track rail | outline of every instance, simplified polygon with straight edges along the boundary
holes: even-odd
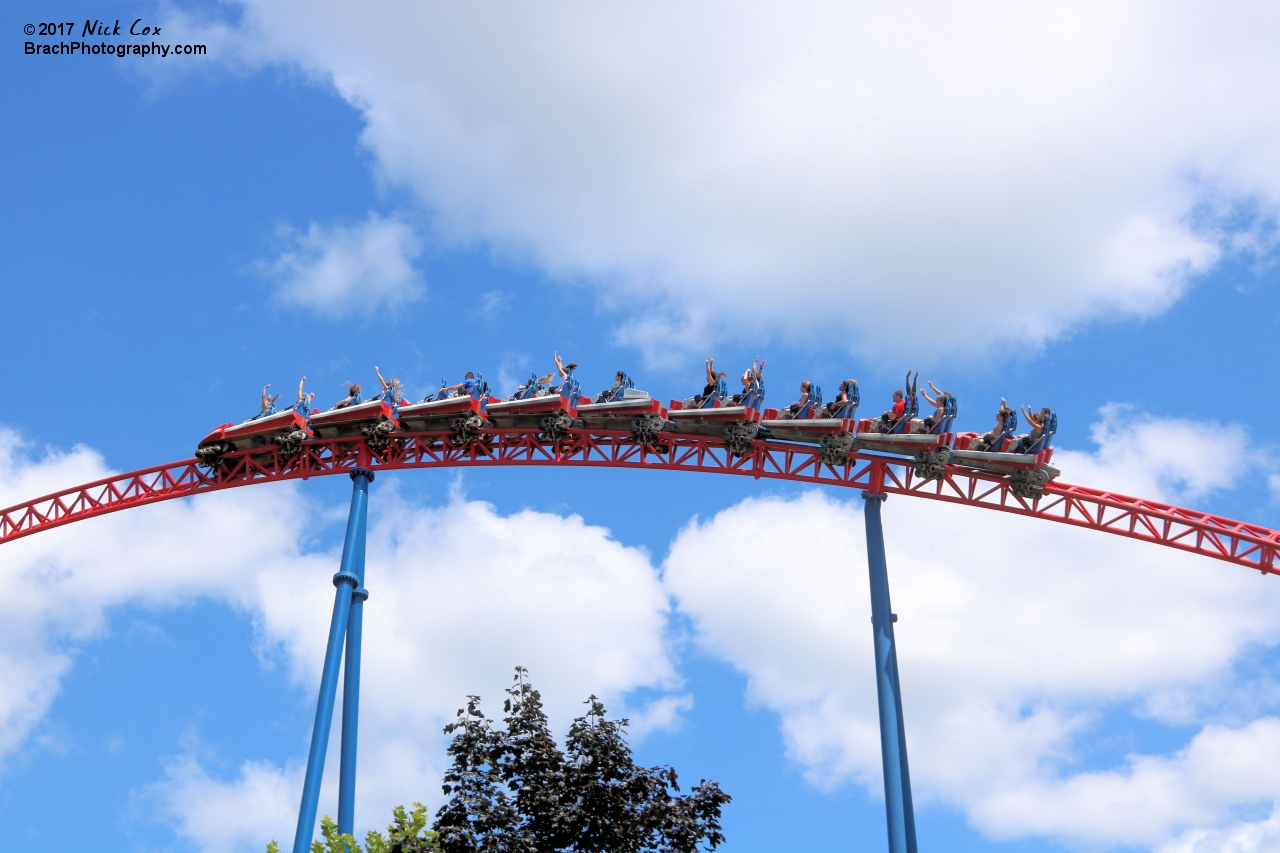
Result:
[[[1045,497],[1032,501],[1013,494],[1007,477],[951,466],[940,481],[915,477],[911,460],[862,452],[852,453],[844,466],[822,464],[816,447],[779,441],[757,440],[752,454],[738,459],[726,451],[720,438],[672,435],[664,453],[638,446],[625,431],[575,431],[565,442],[542,442],[537,431],[485,429],[470,445],[454,446],[443,432],[398,433],[384,453],[373,453],[360,437],[306,441],[300,453],[286,460],[274,446],[226,455],[224,465],[213,471],[199,467],[194,459],[135,471],[55,493],[0,511],[0,543],[80,520],[138,506],[240,486],[345,473],[361,467],[378,470],[529,465],[603,467],[724,474],[813,483],[931,499],[1059,522],[1158,544],[1271,573],[1279,573],[1280,532],[1201,512],[1085,487],[1054,482],[1045,487]]]

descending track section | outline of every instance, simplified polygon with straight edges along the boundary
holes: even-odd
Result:
[[[936,480],[918,477],[911,460],[858,451],[850,453],[844,464],[824,463],[821,448],[770,440],[755,440],[751,452],[740,458],[727,450],[723,441],[709,436],[670,436],[658,448],[638,443],[628,430],[574,430],[564,441],[548,442],[540,430],[482,429],[458,443],[445,431],[397,433],[394,441],[374,451],[362,436],[307,440],[298,448],[261,447],[227,454],[211,469],[193,459],[125,474],[58,492],[0,512],[0,543],[87,518],[152,503],[247,485],[344,473],[357,469],[384,470],[503,466],[573,466],[724,474],[856,488],[874,493],[918,497],[1049,520],[1141,540],[1277,574],[1280,532],[1193,510],[1059,482],[1048,483],[1040,500],[1017,495],[1010,477],[949,465]]]

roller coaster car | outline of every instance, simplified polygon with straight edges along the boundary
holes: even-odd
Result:
[[[955,437],[950,433],[937,431],[950,425],[945,417],[942,422],[933,426],[933,431],[917,432],[912,429],[923,429],[923,422],[916,418],[918,411],[918,403],[915,394],[909,394],[904,399],[904,411],[902,416],[896,420],[889,421],[884,417],[873,419],[862,419],[859,423],[855,438],[855,448],[914,457],[916,475],[930,479],[940,478],[951,459],[951,446]]]
[[[992,449],[975,451],[968,449],[980,435],[976,433],[962,433],[957,436],[952,454],[954,464],[974,469],[1009,475],[1012,481],[1010,488],[1016,495],[1033,500],[1042,497],[1044,486],[1060,474],[1060,470],[1048,464],[1053,455],[1052,438],[1057,429],[1057,413],[1050,413],[1039,439],[1018,451],[1019,439],[1012,434],[1016,426],[1016,418],[1012,418],[999,438],[992,442]]]
[[[500,401],[490,395],[488,386],[481,376],[477,378],[469,394],[459,391],[449,394],[444,389],[419,403],[399,406],[398,417],[403,429],[416,431],[437,430],[451,430],[455,443],[463,444],[475,439],[478,430],[488,425],[487,406]]]
[[[317,437],[328,438],[362,435],[371,450],[381,452],[389,445],[389,434],[400,427],[394,405],[380,397],[375,399],[341,408],[335,408],[325,412],[314,413],[311,418],[312,429]]]
[[[239,424],[224,424],[215,429],[199,442],[195,456],[204,465],[214,465],[224,453],[271,445],[278,445],[282,456],[289,459],[300,451],[302,442],[313,436],[307,418],[293,408],[284,411],[252,419]]]
[[[670,430],[678,433],[722,436],[731,454],[741,457],[751,453],[752,443],[759,434],[762,413],[751,406],[735,405],[723,406],[722,401],[728,398],[714,394],[707,398],[701,408],[685,408],[682,401],[672,400],[667,416],[671,424]],[[718,390],[724,390],[722,381]]]
[[[487,406],[488,419],[497,426],[518,429],[540,429],[544,440],[556,442],[565,440],[569,435],[569,429],[584,426],[576,415],[579,388],[577,380],[570,375],[562,381],[561,386],[534,392],[532,396],[520,398],[489,402]],[[536,376],[530,381],[536,383]]]
[[[822,418],[818,417],[781,419],[777,418],[778,410],[767,409],[761,422],[762,437],[820,445],[819,457],[824,464],[843,465],[847,461],[848,455],[856,447],[854,431],[858,422],[848,418]],[[815,415],[820,410],[814,410]]]
[[[660,434],[670,426],[667,419],[668,411],[646,392],[637,390],[632,387],[623,387],[614,394],[603,393],[596,398],[597,402],[581,404],[576,408],[577,417],[588,426],[600,429],[629,430],[638,444],[656,449],[661,446]],[[613,400],[601,401],[605,396],[612,396]]]

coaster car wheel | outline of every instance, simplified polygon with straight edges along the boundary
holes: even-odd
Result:
[[[743,424],[728,424],[724,430],[724,438],[725,446],[733,456],[741,458],[751,454],[753,449],[753,443],[759,431],[758,425],[751,423]]]
[[[197,449],[195,455],[198,465],[207,468],[214,468],[220,464],[222,456],[233,449],[231,445],[225,442],[215,442]]]
[[[575,426],[575,421],[565,413],[543,416],[540,421],[541,436],[542,440],[553,443],[559,443],[569,438],[569,430]]]
[[[454,419],[451,425],[451,440],[454,445],[465,446],[475,441],[478,436],[478,431],[483,425],[483,420],[477,415],[473,414],[466,417],[461,417]]]
[[[945,475],[945,469],[950,463],[952,455],[950,449],[945,447],[935,450],[920,450],[915,455],[914,472],[917,476],[927,480],[941,480]]]
[[[276,443],[279,448],[279,455],[284,459],[291,459],[302,451],[302,442],[306,440],[306,432],[296,428],[289,431],[280,433],[276,438]]]
[[[835,466],[842,466],[848,462],[848,455],[855,447],[855,437],[850,433],[846,432],[838,434],[825,434],[820,437],[819,459],[824,464]]]
[[[1010,489],[1015,495],[1031,500],[1038,500],[1044,496],[1044,487],[1050,479],[1048,472],[1043,469],[1036,469],[1032,471],[1018,471],[1011,475]]]
[[[362,427],[360,431],[369,449],[377,453],[383,453],[388,449],[390,442],[389,434],[395,429],[395,424],[388,420],[382,420],[374,424],[368,424]]]
[[[656,449],[663,446],[661,440],[661,434],[667,425],[665,420],[657,414],[650,414],[643,417],[634,419],[631,424],[631,433],[636,444],[645,447]]]

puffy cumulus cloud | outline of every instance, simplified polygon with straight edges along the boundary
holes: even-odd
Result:
[[[365,119],[364,139],[381,179],[414,189],[446,240],[485,243],[557,276],[598,285],[605,305],[626,304],[620,336],[657,354],[721,337],[791,333],[879,352],[896,338],[902,316],[940,317],[916,349],[975,354],[999,340],[1043,341],[1088,318],[1150,315],[1166,306],[1226,251],[1260,251],[1262,242],[1234,238],[1217,227],[1242,206],[1271,223],[1280,197],[1280,115],[1257,106],[1280,98],[1280,61],[1272,45],[1280,10],[1269,4],[1117,3],[650,3],[434,4],[240,0],[236,21],[209,25],[177,16],[170,27],[217,40],[226,62],[289,65],[336,89]]]
[[[231,853],[238,850],[261,850],[265,838],[292,839],[284,833],[291,824],[296,824],[303,772],[303,765],[293,765],[283,772],[271,763],[247,762],[241,767],[239,778],[230,784],[210,777],[192,756],[182,756],[167,763],[165,781],[154,786],[151,793],[182,835],[199,841],[200,849],[209,853]]]
[[[7,688],[0,695],[0,756],[17,747],[49,708],[67,671],[74,646],[106,631],[105,609],[128,602],[163,607],[203,595],[214,596],[238,606],[248,606],[247,589],[261,564],[284,562],[314,565],[294,555],[307,513],[293,485],[277,485],[238,494],[215,493],[194,501],[176,501],[94,519],[9,542],[0,547],[0,574],[9,586],[23,591],[19,600],[0,602],[0,677]],[[112,474],[98,454],[86,447],[36,454],[11,430],[0,429],[0,506],[8,506],[76,484],[103,478]]]
[[[367,312],[384,307],[393,307],[421,296],[423,289],[421,278],[411,263],[421,252],[421,243],[413,227],[403,220],[371,214],[367,220],[356,225],[326,228],[314,223],[303,233],[285,227],[279,234],[285,245],[275,259],[258,263],[260,269],[278,281],[277,298],[283,303],[311,309],[326,315],[337,316],[352,312]]]
[[[488,714],[501,718],[503,693],[515,664],[528,666],[555,725],[564,730],[590,693],[601,694],[614,712],[626,713],[625,694],[636,687],[674,687],[679,683],[665,646],[668,599],[646,554],[613,541],[605,529],[587,525],[581,519],[527,511],[501,516],[490,505],[458,498],[434,510],[399,502],[382,486],[372,518],[365,582],[372,596],[365,605],[361,708],[359,814],[374,828],[387,820],[392,806],[413,799],[437,804],[446,742],[440,732],[469,694],[480,694]],[[179,828],[213,853],[240,839],[290,836],[302,779],[296,769],[246,764],[236,779],[211,780],[193,758],[180,761],[156,790]],[[319,680],[333,591],[300,566],[285,563],[258,574],[256,601],[264,636],[280,648],[294,678],[310,690]],[[640,731],[676,725],[691,700],[686,695],[667,695],[636,709]],[[336,786],[330,785],[322,795],[321,810],[336,813]],[[232,805],[243,798],[261,801],[242,820]],[[336,761],[337,725],[335,721],[329,763]],[[287,810],[270,805],[277,802],[292,803]],[[261,828],[275,820],[268,836]]]
[[[958,805],[978,829],[994,837],[1045,835],[1077,843],[1159,845],[1187,827],[1214,827],[1245,803],[1280,800],[1280,788],[1267,778],[1280,755],[1280,719],[1253,718],[1224,698],[1251,690],[1232,676],[1232,663],[1244,651],[1280,641],[1280,587],[1254,572],[1116,537],[980,510],[891,497],[883,510],[912,765],[918,796]],[[791,500],[768,496],[747,501],[683,529],[664,563],[664,582],[692,623],[697,643],[747,675],[749,702],[778,712],[790,754],[821,785],[853,779],[879,794],[880,760],[861,505],[814,491]],[[1072,481],[1144,488],[1142,495],[1162,500],[1232,485],[1202,463],[1195,438],[1212,425],[1140,418],[1112,409],[1094,432],[1101,445],[1093,452],[1061,452],[1058,460]],[[1148,720],[1202,728],[1174,755],[1134,755],[1100,771],[1088,743],[1104,715],[1128,712]],[[1217,429],[1225,471],[1238,471],[1249,448],[1242,435]]]
[[[1159,848],[1159,853],[1280,853],[1280,816],[1273,810],[1271,817],[1258,821],[1244,821],[1218,829],[1196,829],[1186,831],[1173,841]]]
[[[680,687],[665,641],[669,602],[647,554],[613,541],[607,530],[570,517],[527,511],[508,516],[458,495],[435,509],[402,501],[390,479],[377,485],[369,538],[363,667],[360,814],[377,827],[399,801],[437,798],[445,744],[441,730],[469,694],[480,693],[486,710],[498,717],[514,664],[529,667],[556,726],[565,730],[591,692],[602,696],[616,714],[635,713],[638,732],[675,726],[693,699],[668,689]],[[49,708],[72,664],[75,647],[108,631],[107,609],[127,602],[162,608],[209,596],[254,615],[258,644],[308,696],[314,696],[323,658],[339,552],[305,553],[309,527],[324,510],[307,502],[294,485],[282,484],[219,493],[118,513],[6,543],[0,549],[0,578],[22,592],[21,601],[0,604],[0,756],[20,745]],[[203,851],[258,850],[266,837],[292,838],[302,767],[248,761],[229,779],[205,771],[197,752],[174,758],[144,799]],[[0,506],[112,474],[100,456],[88,448],[37,454],[10,431],[0,430]],[[335,723],[322,810],[335,814],[337,727]],[[653,701],[628,709],[626,695],[638,686],[658,689]],[[296,748],[301,761],[306,745],[300,737]]]

